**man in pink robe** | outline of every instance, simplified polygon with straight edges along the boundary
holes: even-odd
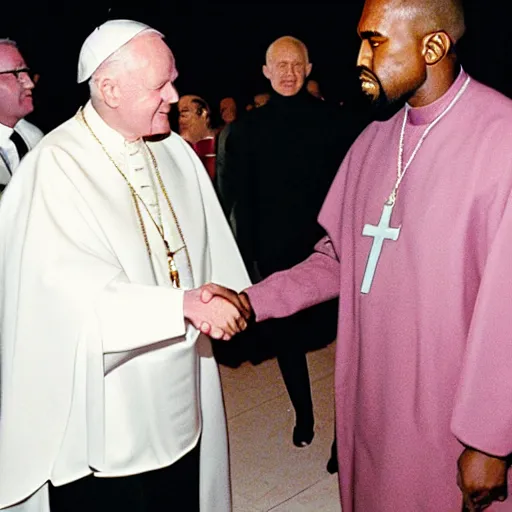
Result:
[[[318,220],[328,233],[305,262],[272,276],[245,291],[258,321],[286,316],[339,295],[340,307],[335,379],[336,415],[340,484],[343,512],[458,512],[468,510],[512,511],[512,499],[506,500],[507,457],[512,451],[512,176],[512,101],[469,77],[458,65],[453,47],[464,31],[463,9],[456,0],[367,0],[358,28],[362,41],[358,60],[363,88],[376,102],[408,99],[408,105],[388,120],[371,124],[350,148],[325,202]],[[401,133],[404,137],[401,173],[417,147],[417,151],[399,186],[388,228],[400,228],[398,240],[384,239],[369,291],[361,291],[374,240],[367,225],[378,226],[384,206],[396,184]]]

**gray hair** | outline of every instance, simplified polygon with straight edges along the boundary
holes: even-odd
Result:
[[[14,47],[14,48],[18,48],[18,47],[17,43],[13,40],[8,38],[0,38],[0,45],[6,45]]]

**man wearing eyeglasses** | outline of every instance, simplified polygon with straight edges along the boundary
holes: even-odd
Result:
[[[14,41],[7,39],[0,39],[0,195],[10,180],[21,159],[31,149],[38,143],[44,134],[38,128],[24,119],[34,108],[33,104],[32,91],[35,85],[28,68]]]

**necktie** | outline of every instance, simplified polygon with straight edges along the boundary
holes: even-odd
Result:
[[[6,168],[10,175],[12,175],[11,165],[7,156],[4,149],[0,147],[0,158],[3,162]]]
[[[13,131],[10,137],[11,140],[14,144],[18,153],[19,158],[20,162],[24,155],[28,152],[28,147],[27,145],[21,136],[15,131]]]

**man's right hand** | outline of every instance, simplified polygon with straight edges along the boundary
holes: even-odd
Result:
[[[235,334],[245,330],[250,314],[243,302],[238,299],[238,294],[228,289],[224,289],[233,294],[226,293],[226,297],[219,294],[212,295],[208,301],[203,300],[203,295],[208,286],[218,286],[216,285],[206,285],[196,289],[185,291],[184,298],[184,315],[197,329],[215,339],[229,340]]]
[[[248,297],[245,292],[238,293],[226,287],[213,283],[209,283],[202,286],[201,300],[205,303],[209,303],[214,297],[221,297],[227,300],[237,307],[237,308],[243,315],[246,321],[249,321],[254,315],[254,313]]]
[[[504,501],[507,497],[507,464],[506,459],[486,454],[470,447],[466,447],[458,461],[458,468],[457,483],[463,494],[463,512],[479,512],[487,508],[495,501]]]

